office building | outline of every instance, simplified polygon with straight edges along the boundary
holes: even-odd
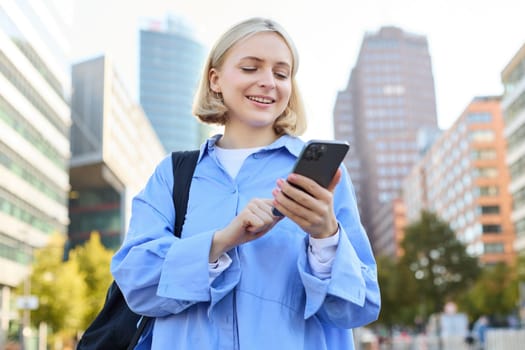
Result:
[[[372,229],[376,236],[374,251],[377,255],[386,256],[395,260],[402,256],[401,242],[402,242],[405,236],[404,230],[406,226],[406,222],[405,205],[401,197],[392,200],[381,205],[378,212],[373,216]]]
[[[70,43],[67,36],[69,29],[67,6],[61,7],[54,6],[56,2],[1,0],[0,5],[0,246],[0,345],[4,341],[11,322],[17,319],[19,314],[15,308],[13,289],[28,279],[33,249],[45,246],[52,232],[65,234],[68,223],[67,196],[69,190],[68,165],[70,156],[69,131],[71,121],[69,104],[70,92],[69,57]]]
[[[356,189],[362,220],[374,246],[380,232],[374,232],[374,215],[379,214],[381,207],[399,197],[403,179],[420,156],[421,151],[419,146],[421,130],[437,130],[437,124],[434,83],[427,40],[424,36],[408,33],[397,27],[383,27],[377,32],[365,34],[356,64],[352,70],[346,89],[338,94],[334,112],[334,134],[336,139],[349,140],[353,151],[345,162],[348,168]]]
[[[504,93],[502,101],[502,105],[505,123],[505,135],[507,139],[507,163],[510,172],[511,182],[509,188],[513,198],[513,203],[512,218],[516,233],[515,250],[521,254],[525,254],[525,43],[521,47],[504,69],[501,75],[504,88]]]
[[[506,162],[506,143],[500,96],[484,96],[474,98],[450,129],[443,133],[426,154],[413,168],[410,174],[404,181],[404,189],[403,193],[408,224],[418,220],[421,210],[425,209],[436,213],[440,218],[449,223],[457,238],[466,245],[468,254],[479,257],[483,264],[493,264],[498,262],[513,263],[515,258],[513,246],[515,239],[515,232],[511,220],[512,201],[509,191],[510,176]]]
[[[69,198],[69,213],[71,222],[68,229],[70,247],[83,243],[93,231],[99,232],[104,245],[112,249],[118,248],[127,228],[131,211],[131,200],[145,184],[155,167],[166,154],[149,121],[140,107],[130,96],[110,59],[104,56],[100,56],[72,65],[72,78],[73,92],[71,102],[72,117],[71,138],[71,159],[70,174],[71,190]]]
[[[168,16],[164,22],[153,20],[149,21],[140,32],[140,103],[143,108],[166,151],[196,149],[208,134],[208,128],[197,120],[192,114],[192,106],[195,93],[202,70],[205,57],[205,48],[194,37],[193,32],[189,25],[179,18]]]

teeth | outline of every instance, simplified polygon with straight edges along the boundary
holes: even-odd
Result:
[[[269,104],[273,102],[273,100],[265,98],[260,97],[256,97],[250,96],[248,98],[253,101],[261,103]]]

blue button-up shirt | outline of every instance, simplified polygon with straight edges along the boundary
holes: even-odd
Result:
[[[378,318],[380,298],[375,261],[365,232],[360,222],[354,191],[348,175],[343,166],[343,176],[334,193],[334,208],[340,228],[340,236],[330,278],[322,280],[311,274],[307,256],[308,236],[295,222],[285,218],[263,237],[229,250],[232,264],[210,284],[208,258],[214,232],[227,226],[252,198],[271,198],[278,178],[286,178],[305,143],[299,139],[289,136],[283,136],[246,159],[235,179],[231,178],[219,163],[215,151],[216,135],[203,144],[192,180],[186,218],[180,240],[173,235],[175,213],[172,202],[173,175],[171,157],[167,157],[159,164],[143,190],[134,198],[129,230],[122,246],[112,259],[111,270],[131,309],[137,313],[156,317],[154,324],[144,334],[136,349],[248,349],[252,350],[263,349],[354,349],[351,328],[368,324]]]

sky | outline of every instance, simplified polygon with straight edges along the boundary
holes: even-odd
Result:
[[[405,31],[427,37],[435,82],[438,123],[441,128],[449,128],[475,96],[502,94],[501,72],[525,42],[525,27],[523,19],[525,1],[517,0],[459,0],[455,1],[437,0],[280,0],[253,1],[248,0],[74,0],[72,30],[70,34],[72,45],[71,51],[72,63],[102,54],[110,56],[131,95],[138,103],[138,31],[145,18],[163,19],[167,13],[182,17],[195,28],[198,40],[207,48],[211,47],[220,34],[239,21],[256,16],[269,17],[283,25],[292,37],[299,51],[300,61],[297,79],[306,106],[309,126],[304,138],[333,138],[333,110],[337,93],[346,87],[351,69],[355,66],[363,36],[368,32],[376,32],[383,26],[397,26]]]

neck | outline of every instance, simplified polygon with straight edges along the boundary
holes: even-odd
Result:
[[[262,147],[271,144],[279,137],[273,129],[273,127],[261,129],[255,129],[251,128],[247,129],[239,130],[239,128],[230,128],[226,125],[223,135],[217,143],[221,148],[247,148]]]

